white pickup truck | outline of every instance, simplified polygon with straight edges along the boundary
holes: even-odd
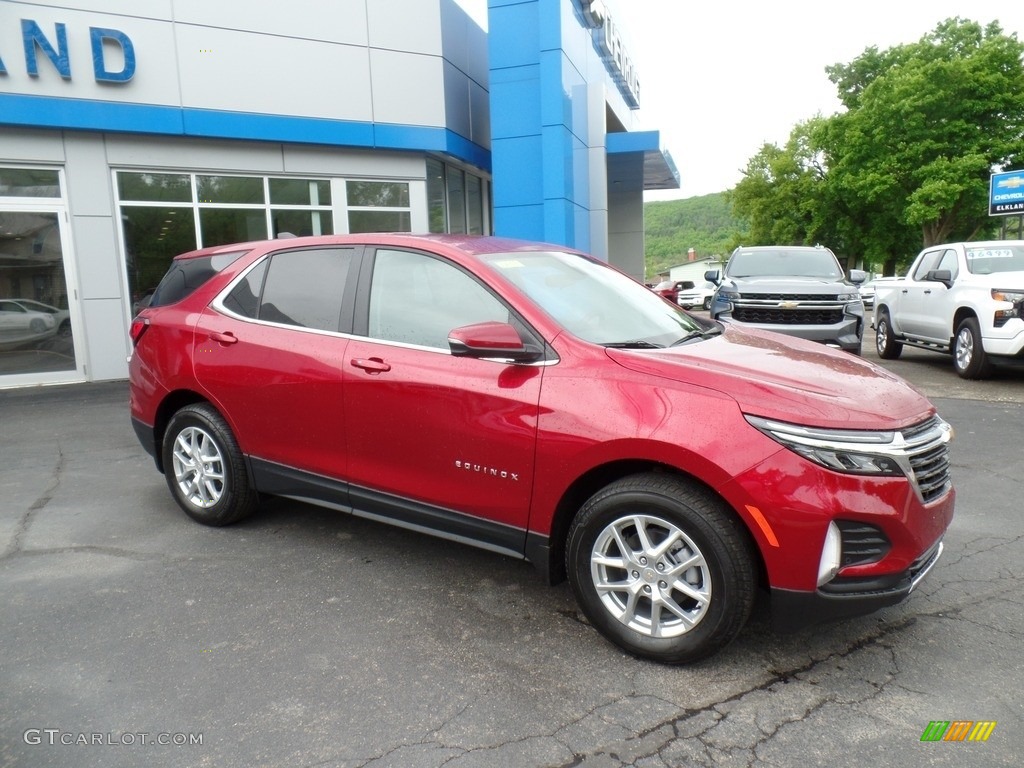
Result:
[[[884,359],[897,359],[905,345],[951,354],[958,374],[963,378],[977,379],[989,376],[994,362],[1015,359],[1024,363],[1024,240],[942,244],[926,248],[919,254],[905,278],[880,285],[875,297],[874,320],[877,353]]]

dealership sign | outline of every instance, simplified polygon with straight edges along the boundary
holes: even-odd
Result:
[[[989,216],[1007,215],[1024,215],[1024,170],[992,174],[990,184]]]
[[[629,54],[626,50],[617,23],[602,0],[582,0],[581,4],[586,25],[599,31],[595,40],[604,61],[628,106],[634,109],[639,108],[640,98],[640,84],[636,69]]]
[[[47,60],[62,79],[71,81],[72,75],[69,41],[66,24],[56,23],[50,37],[35,20],[21,19],[22,44],[26,74],[33,78],[40,78],[40,60]],[[97,82],[110,83],[126,83],[135,75],[136,61],[134,46],[128,36],[119,30],[106,28],[89,27],[89,42],[91,48],[94,78]],[[108,55],[114,53],[113,59],[118,60],[119,70],[108,67]],[[8,71],[0,50],[0,75],[7,75]]]

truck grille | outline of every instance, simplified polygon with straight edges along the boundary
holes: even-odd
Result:
[[[912,480],[920,498],[927,503],[940,497],[951,487],[949,454],[947,433],[949,428],[937,415],[927,421],[901,431],[905,446],[905,452],[913,473]]]
[[[844,314],[843,309],[786,309],[763,307],[743,306],[736,304],[734,308],[732,315],[735,320],[742,322],[756,324],[789,325],[830,325],[842,322]]]
[[[745,323],[765,325],[833,325],[843,322],[846,303],[838,300],[838,295],[774,293],[768,294],[755,294],[743,293],[742,297],[734,301],[732,315],[734,320]]]

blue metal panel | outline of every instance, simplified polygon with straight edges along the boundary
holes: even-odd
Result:
[[[542,182],[543,174],[539,172],[542,161],[542,144],[540,136],[529,136],[492,140],[492,160],[495,182],[493,192],[495,208],[536,204],[542,204],[544,200]]]
[[[540,22],[536,0],[530,0],[512,5],[503,5],[492,0],[489,7],[488,24],[488,45],[491,70],[537,64],[539,49],[538,43]]]
[[[446,128],[381,124],[314,118],[245,113],[50,97],[42,97],[0,93],[0,124],[45,128],[268,141],[399,150],[444,152],[483,170],[490,170],[490,152]]]
[[[540,89],[540,68],[534,65],[499,70],[492,73],[490,78],[491,120],[492,139],[531,135],[537,135],[541,124]],[[496,99],[499,104],[510,105],[504,108],[494,108]]]
[[[546,208],[541,204],[534,205],[506,206],[494,209],[494,223],[495,233],[507,237],[537,240],[544,239],[537,234],[545,231],[544,217]]]
[[[608,134],[606,144],[608,154],[651,151],[660,152],[660,134],[656,131],[637,131],[635,132],[620,132]]]

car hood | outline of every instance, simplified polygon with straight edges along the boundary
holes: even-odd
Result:
[[[729,277],[726,281],[726,285],[741,292],[746,291],[755,291],[763,293],[792,293],[796,292],[829,294],[845,289],[852,292],[856,288],[840,279],[804,277],[800,276],[786,276],[784,277]]]
[[[655,350],[608,349],[608,356],[623,367],[641,373],[715,390],[735,399],[744,413],[803,425],[842,429],[893,429],[923,421],[935,411],[926,397],[901,378],[859,357],[812,342],[769,332],[726,325],[720,335],[674,348]]]

